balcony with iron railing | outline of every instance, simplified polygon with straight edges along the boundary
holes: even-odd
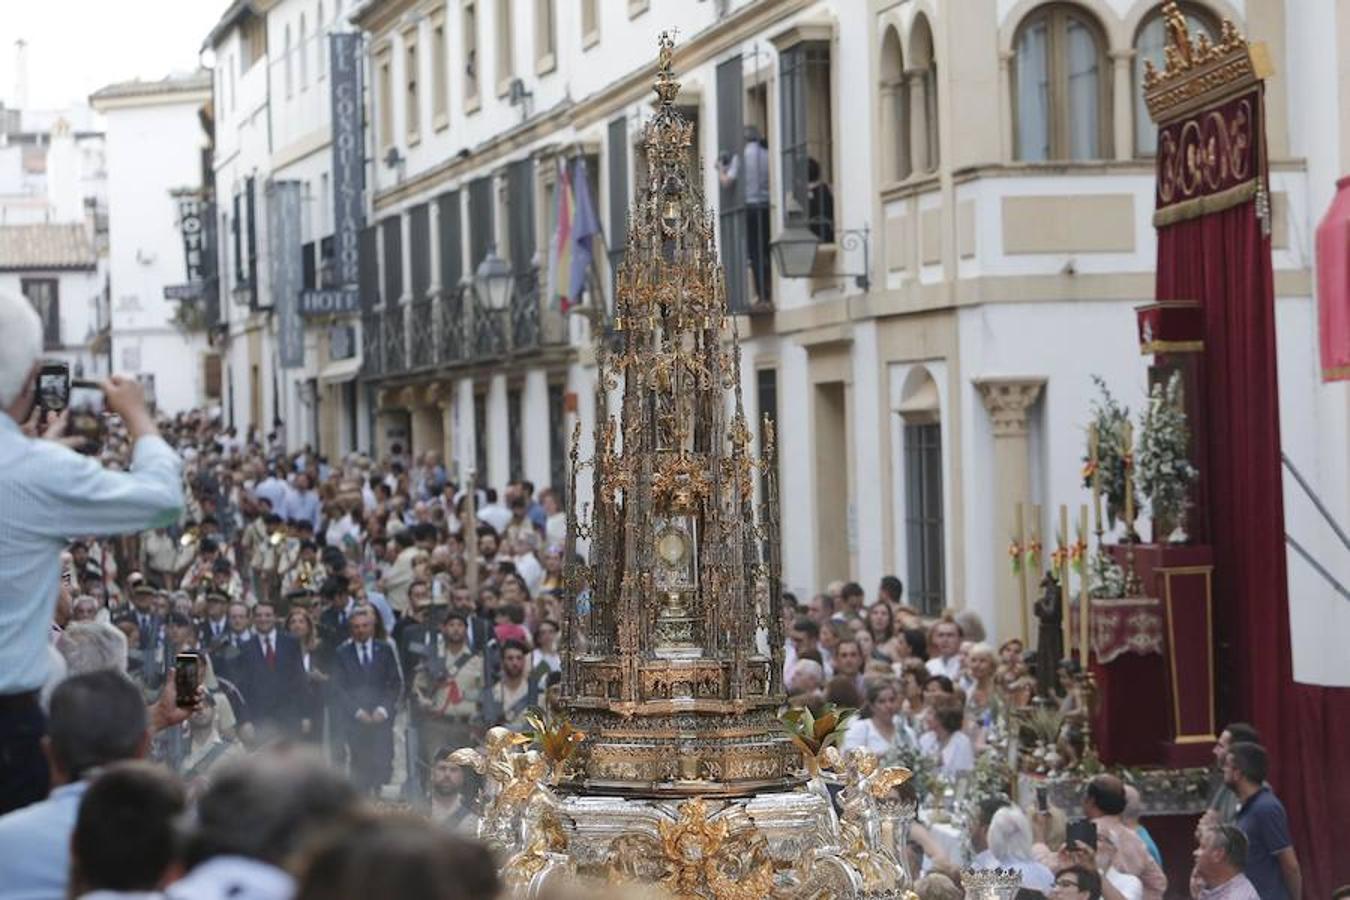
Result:
[[[476,284],[466,281],[447,290],[399,306],[363,313],[363,369],[367,377],[393,377],[445,367],[475,365],[518,358],[550,348],[565,346],[568,335],[563,314],[546,308],[538,269],[513,275],[510,294],[503,307],[495,308]]]

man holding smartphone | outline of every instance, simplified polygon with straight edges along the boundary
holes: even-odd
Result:
[[[164,526],[177,520],[183,507],[180,458],[158,434],[137,380],[113,375],[101,384],[107,409],[121,417],[133,446],[131,471],[113,471],[55,441],[35,437],[27,425],[37,419],[37,379],[44,345],[41,320],[26,298],[0,292],[0,482],[0,663],[0,804],[0,814],[46,796],[47,768],[40,744],[46,722],[38,703],[38,692],[49,674],[47,646],[60,577],[60,555],[71,536],[124,534]]]

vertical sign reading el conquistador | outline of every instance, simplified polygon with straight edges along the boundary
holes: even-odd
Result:
[[[332,125],[334,237],[337,287],[354,289],[360,283],[360,236],[363,225],[364,156],[360,70],[360,35],[355,33],[338,33],[330,36]]]
[[[273,307],[277,314],[279,363],[282,369],[304,366],[304,324],[299,313],[299,297],[303,284],[301,245],[295,236],[300,235],[301,193],[300,181],[271,181],[267,188],[267,216],[271,288]]]

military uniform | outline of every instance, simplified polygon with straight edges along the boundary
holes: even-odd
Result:
[[[465,643],[460,651],[451,653],[442,636],[437,633],[434,645],[428,648],[416,672],[413,688],[413,697],[419,737],[419,762],[429,768],[437,750],[447,746],[457,748],[473,745],[474,728],[480,724],[478,701],[485,685],[483,659]]]

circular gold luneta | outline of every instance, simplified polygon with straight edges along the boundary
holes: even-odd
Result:
[[[674,528],[666,528],[658,535],[656,546],[657,553],[667,566],[674,567],[681,565],[686,561],[689,551],[687,535],[682,531]]]

